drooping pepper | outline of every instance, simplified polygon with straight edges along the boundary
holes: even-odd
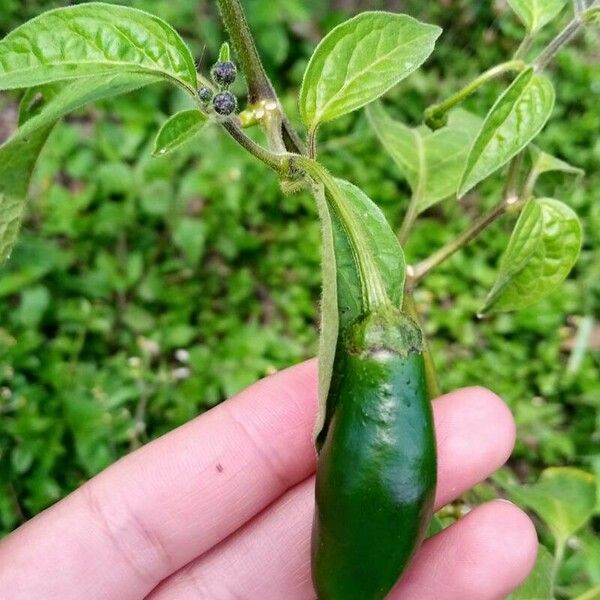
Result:
[[[328,425],[316,440],[319,456],[316,485],[316,507],[313,530],[312,565],[313,578],[319,600],[379,600],[385,598],[406,567],[425,535],[432,515],[436,481],[436,453],[431,405],[427,392],[421,331],[412,319],[393,306],[379,306],[340,333],[327,403]]]

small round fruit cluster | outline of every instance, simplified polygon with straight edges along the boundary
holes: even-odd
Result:
[[[218,93],[214,93],[209,87],[201,87],[198,91],[198,95],[201,102],[207,107],[212,102],[212,107],[217,114],[221,116],[228,116],[237,110],[237,99],[229,90],[230,85],[234,83],[237,75],[237,67],[230,59],[229,44],[223,44],[218,61],[211,68],[211,77],[218,89]]]

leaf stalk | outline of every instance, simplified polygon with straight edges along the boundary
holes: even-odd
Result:
[[[498,78],[509,72],[521,72],[528,65],[522,60],[518,59],[514,59],[490,68],[460,90],[441,103],[432,105],[425,110],[425,123],[433,129],[437,129],[445,125],[446,117],[446,113],[451,109],[462,102],[485,84]]]

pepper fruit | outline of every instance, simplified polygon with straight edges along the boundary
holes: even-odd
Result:
[[[389,593],[424,538],[433,512],[437,468],[432,409],[427,393],[421,331],[414,321],[395,307],[383,306],[360,318],[340,334],[327,401],[328,424],[316,439],[319,456],[316,483],[316,503],[312,544],[313,579],[319,600],[381,600]]]

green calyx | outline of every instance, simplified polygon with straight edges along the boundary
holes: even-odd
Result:
[[[416,322],[409,316],[393,305],[384,305],[362,317],[350,328],[346,340],[347,349],[351,354],[386,359],[390,354],[406,357],[412,353],[422,353],[424,348],[422,332]]]

